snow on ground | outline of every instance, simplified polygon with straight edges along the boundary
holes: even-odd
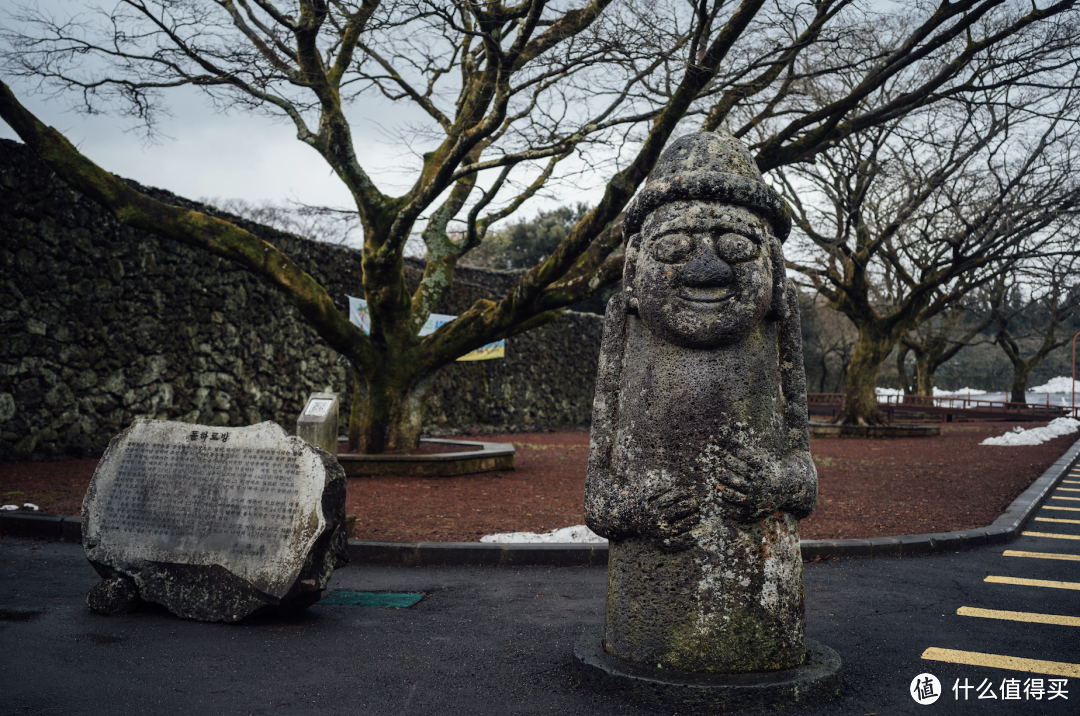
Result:
[[[1052,379],[1046,384],[1028,389],[1028,392],[1041,393],[1070,393],[1073,391],[1072,378],[1069,376],[1060,376]],[[1075,387],[1077,392],[1080,392],[1080,381],[1076,381]]]
[[[942,390],[934,386],[933,391],[934,397],[949,396],[947,397],[966,396],[978,396],[985,395],[988,391],[970,388],[962,388],[958,390],[950,391]],[[897,389],[876,387],[875,390],[876,395],[884,395],[893,396],[902,395],[903,391]]]
[[[987,391],[969,388],[963,388],[953,391],[942,390],[935,387],[933,389],[933,393],[935,397],[942,396],[979,396],[986,395]]]
[[[1059,436],[1074,433],[1080,428],[1080,421],[1072,418],[1057,418],[1044,427],[1025,430],[1019,427],[1014,428],[1014,430],[999,437],[988,438],[980,443],[981,445],[1004,446],[1037,445]]]
[[[519,532],[494,534],[481,537],[480,542],[487,543],[607,543],[606,539],[597,535],[584,525],[577,525],[558,529],[546,533]]]

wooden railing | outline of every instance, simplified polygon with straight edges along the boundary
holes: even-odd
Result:
[[[1050,405],[1048,395],[1046,404],[988,400],[969,397],[938,397],[907,395],[877,395],[878,410],[887,413],[891,422],[894,413],[919,413],[929,415],[941,415],[947,422],[956,417],[991,420],[1041,421],[1069,415],[1072,411],[1071,407]],[[811,413],[837,413],[842,405],[844,393],[810,393],[808,397],[808,407]]]

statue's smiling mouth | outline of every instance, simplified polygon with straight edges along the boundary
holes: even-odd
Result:
[[[678,290],[677,296],[684,300],[697,303],[718,303],[734,298],[735,292],[731,287],[683,287]]]

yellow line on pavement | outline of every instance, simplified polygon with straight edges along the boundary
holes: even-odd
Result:
[[[1009,611],[992,610],[968,607],[960,607],[957,611],[957,615],[1034,623],[1068,626],[1080,626],[1080,617]]]
[[[1021,578],[996,576],[991,575],[984,578],[984,582],[991,583],[1008,584],[1022,586],[1044,587],[1065,589],[1080,590],[1080,583],[1074,582],[1066,582],[1047,580],[1040,580]]]
[[[1080,501],[1080,498],[1063,496],[1050,495],[1051,499],[1072,500],[1076,501]]]
[[[1080,524],[1080,520],[1065,519],[1055,518],[1047,518],[1037,517],[1033,520],[1043,522],[1063,523],[1074,524]]]
[[[1074,664],[1039,660],[938,648],[932,647],[925,650],[922,655],[923,659],[959,664],[997,668],[1075,678],[1080,677],[1080,664]]]
[[[1008,557],[1024,557],[1029,558],[1052,559],[1075,561],[1080,561],[1080,555],[1065,554],[1059,553],[1051,553],[1031,552],[1015,550],[1006,550],[1002,555]]]
[[[1070,535],[1055,533],[1049,533],[1026,531],[1021,532],[1022,536],[1062,539],[1071,540],[1080,540],[1080,535]]]
[[[1080,508],[1069,507],[1059,506],[1052,506],[1044,505],[1043,509],[1057,510],[1066,511],[1075,511],[1080,512]]]
[[[1074,480],[1062,480],[1063,483],[1068,484],[1080,484],[1080,481]]]

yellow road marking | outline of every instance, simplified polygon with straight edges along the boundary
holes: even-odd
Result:
[[[925,650],[922,655],[923,659],[959,664],[997,668],[1075,678],[1080,677],[1080,664],[1074,664],[1039,660],[938,648],[932,647]]]
[[[1068,484],[1080,484],[1080,481],[1074,480],[1062,480],[1063,483]]]
[[[1080,488],[1066,488],[1060,487],[1056,489],[1063,491],[1076,492],[1080,492]]]
[[[1030,552],[1015,550],[1006,550],[1002,555],[1008,557],[1021,557],[1047,559],[1053,559],[1075,561],[1080,561],[1080,555],[1065,554],[1057,553],[1050,553]]]
[[[1070,535],[1054,533],[1049,533],[1026,531],[1021,532],[1022,536],[1036,537],[1051,538],[1073,540],[1080,540],[1080,535]]]
[[[1080,617],[1009,611],[1004,611],[965,607],[960,607],[957,611],[957,615],[1025,622],[1069,626],[1080,626]]]
[[[1065,519],[1055,518],[1048,518],[1036,517],[1034,521],[1046,522],[1061,523],[1076,524],[1080,524],[1080,520]]]
[[[1080,511],[1080,508],[1067,507],[1061,506],[1048,506],[1044,505],[1043,509],[1057,510],[1066,511]]]
[[[996,576],[990,575],[985,578],[984,582],[991,583],[1008,584],[1022,586],[1044,587],[1065,589],[1080,590],[1080,583],[1074,582],[1066,582],[1047,580],[1040,580],[1021,578]]]
[[[1050,496],[1052,499],[1071,500],[1080,501],[1080,498],[1061,496],[1052,495]]]

